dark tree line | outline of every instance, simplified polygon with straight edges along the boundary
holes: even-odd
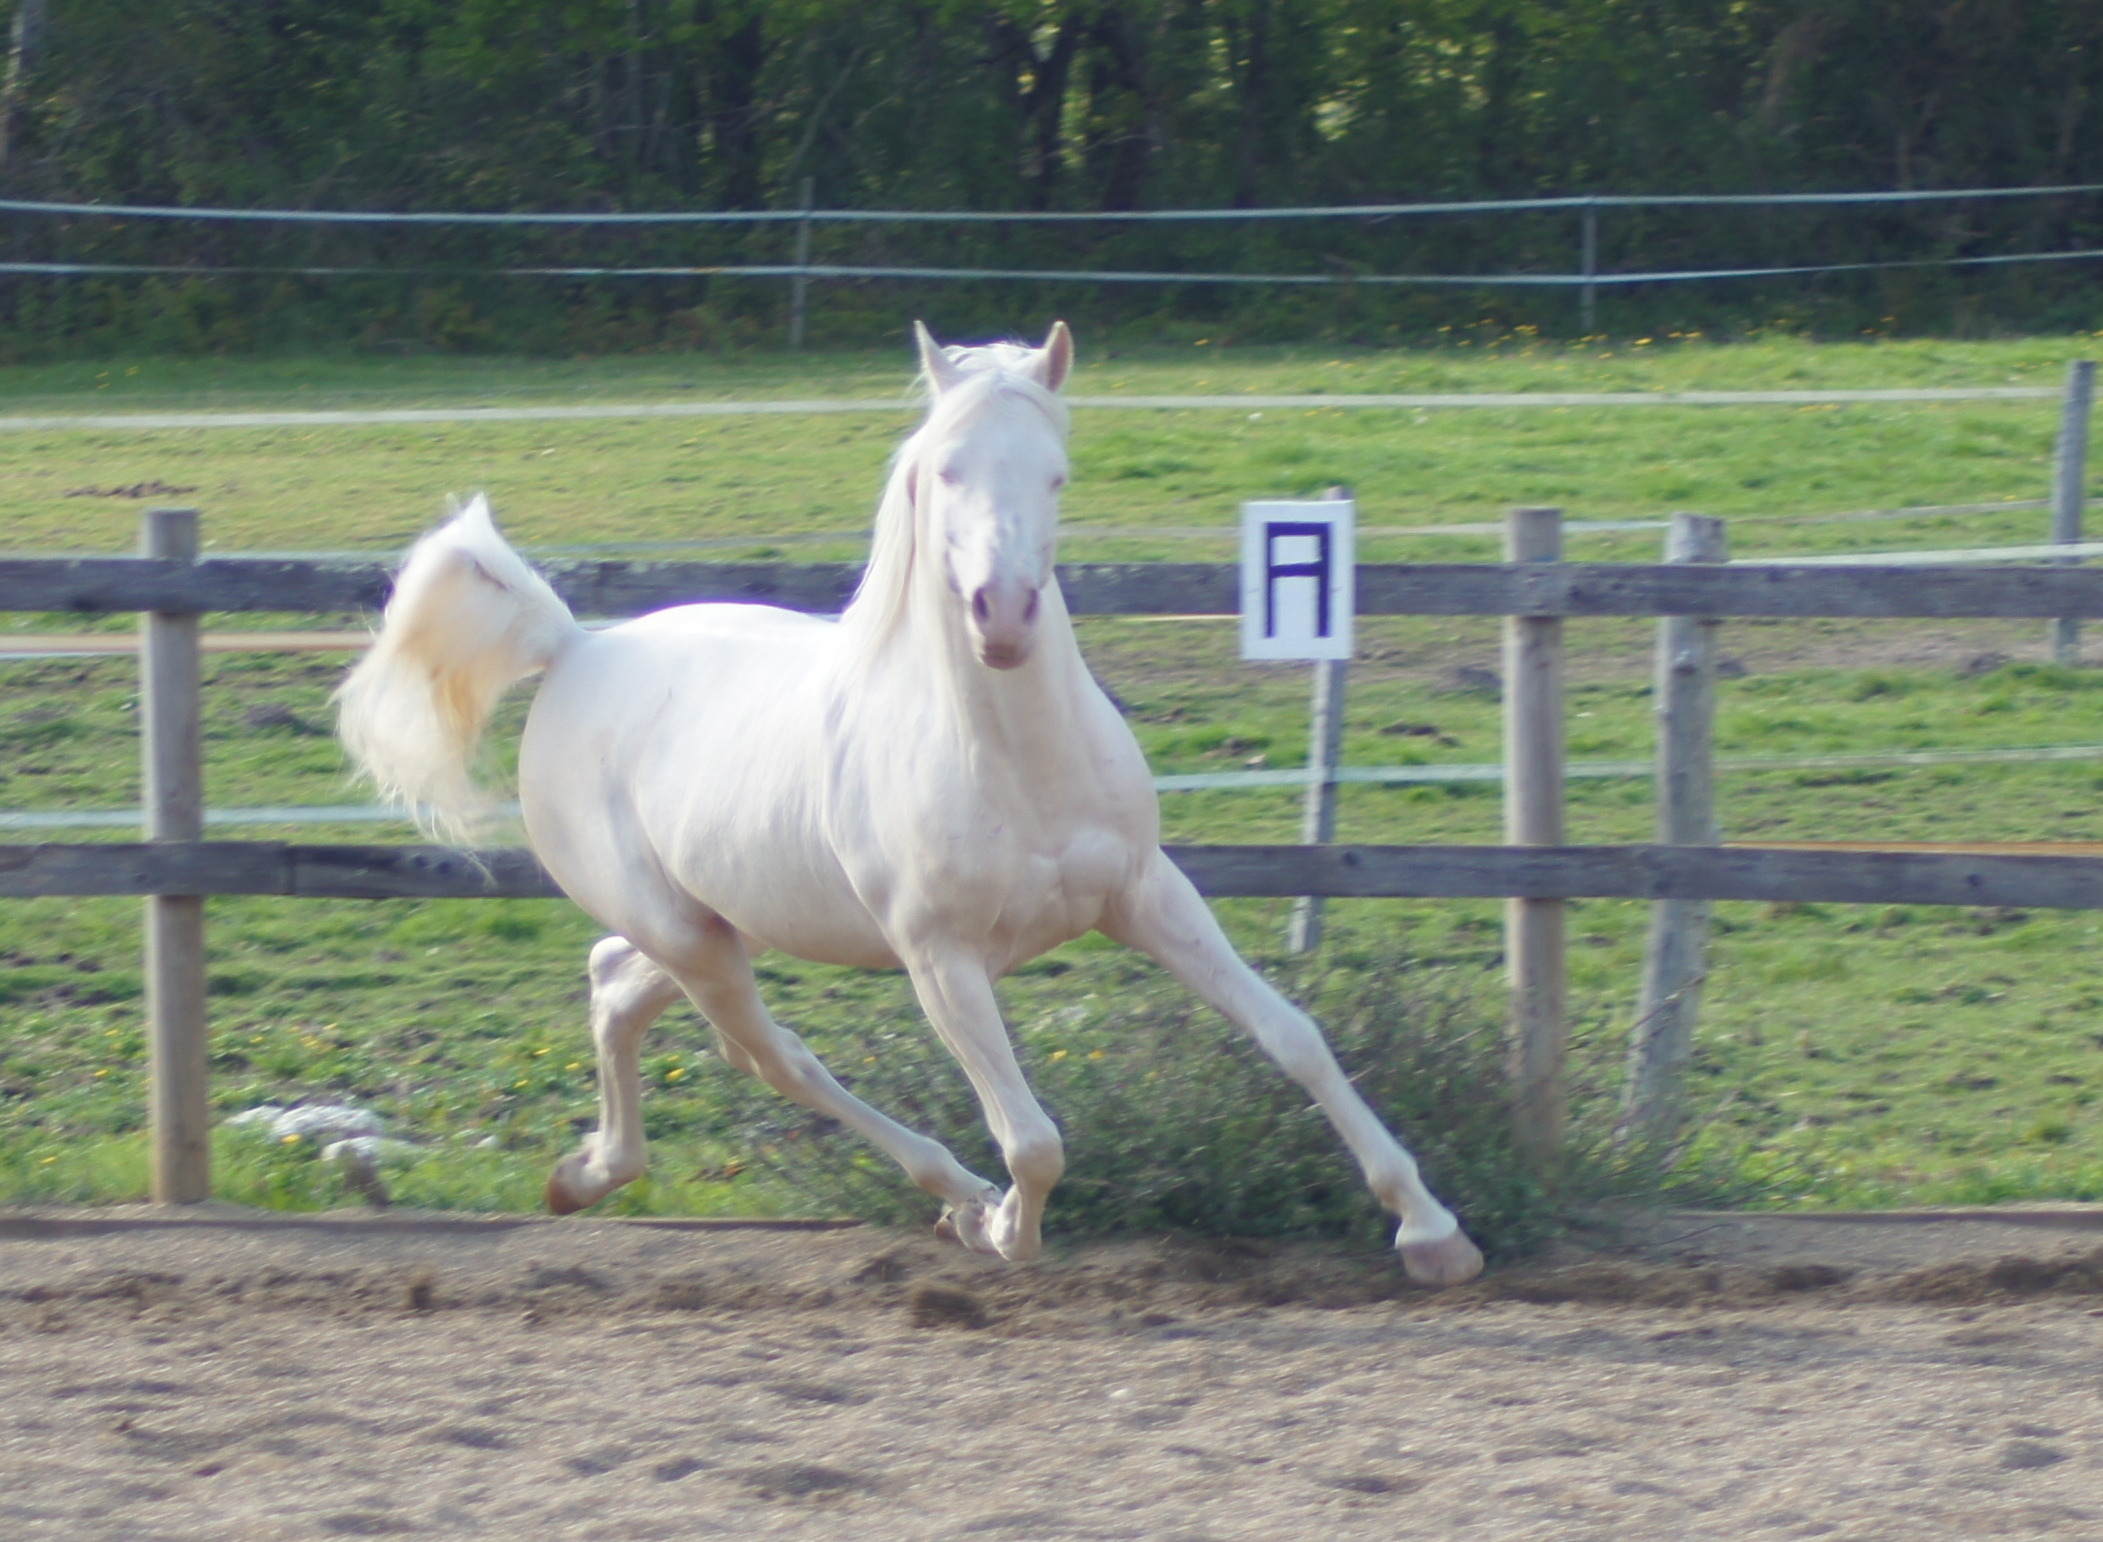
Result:
[[[806,178],[828,206],[1115,210],[1641,191],[1753,191],[2061,183],[2103,176],[2103,0],[418,0],[20,0],[1,119],[0,186],[13,195],[152,202],[409,209],[752,208],[793,206]],[[1866,251],[1882,239],[1945,251],[2073,237],[2094,227],[2089,204],[1969,206],[1858,219],[1839,240]],[[1567,232],[1508,225],[1427,236],[1413,260],[1329,234],[1246,242],[1295,263],[1566,264]],[[1625,222],[1653,257],[1741,247],[1768,226]],[[1162,229],[1113,234],[1118,261],[1218,262],[1218,249]],[[901,252],[906,237],[881,231],[844,237],[843,258]],[[1039,237],[984,236],[976,254],[1013,256]],[[236,237],[201,230],[188,250],[208,258]],[[1109,255],[1100,232],[1061,257]]]

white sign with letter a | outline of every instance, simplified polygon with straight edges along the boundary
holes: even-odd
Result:
[[[1299,502],[1250,502],[1243,506],[1241,576],[1241,656],[1248,660],[1348,660],[1352,655],[1355,599],[1355,502],[1343,500]]]

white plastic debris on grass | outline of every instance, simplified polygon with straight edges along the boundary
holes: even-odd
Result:
[[[269,1136],[281,1140],[296,1137],[327,1143],[363,1138],[383,1138],[383,1128],[378,1118],[371,1111],[346,1105],[303,1104],[287,1108],[274,1105],[262,1105],[232,1116],[224,1122],[229,1127],[266,1125]]]
[[[290,1107],[262,1105],[231,1116],[224,1122],[227,1127],[252,1129],[269,1138],[280,1141],[310,1140],[318,1143],[320,1159],[339,1168],[345,1183],[378,1209],[391,1203],[387,1186],[380,1173],[381,1164],[414,1159],[422,1150],[412,1142],[386,1136],[379,1118],[369,1110],[339,1104],[303,1104]]]
[[[375,1135],[363,1135],[336,1140],[325,1145],[320,1150],[321,1160],[328,1162],[344,1160],[368,1167],[374,1166],[383,1161],[412,1158],[419,1153],[419,1148],[409,1142]]]

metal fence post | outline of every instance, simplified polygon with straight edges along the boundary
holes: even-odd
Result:
[[[2069,366],[2055,450],[2052,541],[2056,544],[2076,544],[2082,540],[2088,430],[2093,398],[2096,362],[2076,359]],[[2052,649],[2054,662],[2069,667],[2079,665],[2080,620],[2062,617],[2052,623]],[[2069,563],[2079,562],[2077,556],[2059,560]]]
[[[1594,334],[1596,325],[1596,281],[1597,265],[1598,209],[1596,200],[1587,200],[1583,207],[1581,234],[1581,333],[1588,338]]]
[[[1684,1069],[1690,1058],[1705,972],[1705,953],[1712,906],[1706,900],[1664,900],[1654,904],[1636,1022],[1630,1041],[1621,1121],[1623,1130],[1669,1131],[1680,1116]],[[1715,813],[1713,755],[1718,619],[1671,615],[1658,623],[1655,668],[1657,839],[1660,844],[1715,845],[1721,840]],[[1668,563],[1727,561],[1727,532],[1724,520],[1682,513],[1673,515],[1663,558]]]
[[[210,1195],[204,900],[202,895],[153,895],[145,901],[145,990],[150,1066],[151,1193],[156,1202],[186,1204],[202,1201]],[[149,612],[143,619],[140,704],[145,830],[150,841],[194,842],[203,834],[199,617],[195,612]],[[143,556],[193,563],[198,555],[198,512],[193,509],[147,510],[142,529]]]
[[[1349,666],[1348,660],[1324,660],[1314,663],[1311,702],[1309,753],[1310,778],[1303,812],[1302,844],[1325,844],[1334,838],[1338,787],[1336,772],[1340,764]],[[1324,900],[1319,896],[1299,896],[1295,902],[1288,931],[1288,952],[1307,953],[1317,950],[1322,937]],[[1348,500],[1352,495],[1351,489],[1334,485],[1323,493],[1324,500]]]
[[[806,176],[801,182],[799,204],[803,216],[797,223],[794,252],[794,263],[799,270],[807,270],[810,264],[814,179]],[[806,272],[799,272],[792,280],[788,344],[792,351],[802,349],[805,339],[808,277]]]
[[[1563,900],[1520,898],[1506,901],[1506,939],[1510,1034],[1509,1059],[1515,1132],[1522,1147],[1539,1160],[1552,1157],[1561,1143],[1565,1127],[1566,979],[1566,908]],[[1505,620],[1504,667],[1505,838],[1510,845],[1558,846],[1565,842],[1564,771],[1565,756],[1562,621],[1556,617],[1512,616]],[[1506,525],[1506,561],[1516,563],[1561,561],[1562,553],[1561,511],[1553,507],[1512,509]]]

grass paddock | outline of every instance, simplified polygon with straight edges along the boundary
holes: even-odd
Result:
[[[1371,529],[1494,520],[1507,503],[1560,502],[1573,519],[1647,519],[1681,507],[1730,516],[1738,554],[2037,542],[2047,522],[2038,508],[1828,522],[1833,513],[2037,499],[2046,491],[2055,405],[2047,402],[1818,408],[1077,414],[1070,555],[1227,558],[1238,501],[1352,484]],[[1783,1202],[1812,1205],[2103,1197],[2103,980],[2091,914],[1720,904],[1696,1064],[1703,1163]],[[217,550],[395,549],[438,513],[443,494],[487,486],[522,543],[712,540],[728,555],[853,556],[909,407],[892,416],[187,432],[40,431],[0,435],[0,547],[128,550],[141,501],[109,493],[148,481],[185,489]],[[424,1150],[391,1178],[405,1203],[521,1209],[594,1107],[581,964],[595,929],[566,902],[213,900],[209,911],[215,1109],[343,1095],[372,1105]],[[2043,664],[2043,625],[1831,622],[1728,624],[1717,746],[1724,755],[2103,743],[2103,675]],[[135,1198],[144,1188],[138,905],[125,900],[12,902],[0,922],[0,1193],[17,1200]],[[2089,340],[1551,350],[1514,338],[1492,349],[1395,354],[1191,350],[1088,361],[1076,391],[1531,390],[2053,383]],[[146,362],[0,372],[0,412],[899,393],[904,353],[790,360]],[[2103,762],[1728,773],[1718,788],[1726,833],[1774,839],[2103,840]],[[700,1213],[883,1205],[896,1188],[750,1097],[715,1061],[704,1024],[675,1011],[646,1049],[653,1174],[608,1204],[619,1211]],[[1303,762],[1306,672],[1239,663],[1229,625],[1087,619],[1082,644],[1163,773]],[[1237,900],[1218,907],[1237,943],[1326,1003],[1406,975],[1401,1002],[1463,1001],[1478,1025],[1498,1016],[1499,906],[1480,902],[1339,902],[1317,982],[1279,958],[1286,904]],[[1495,621],[1395,617],[1367,623],[1352,680],[1345,754],[1354,764],[1496,761],[1499,707],[1469,671],[1497,667]],[[122,658],[0,662],[0,808],[115,807],[137,802],[135,673]],[[217,806],[338,803],[352,798],[325,702],[344,662],[325,656],[226,654],[207,659],[207,798]],[[766,959],[762,988],[843,1074],[905,1097],[893,1065],[942,1083],[924,1097],[930,1120],[949,1120],[962,1083],[926,1046],[904,979]],[[1078,1130],[1087,1084],[1068,1075],[1116,1031],[1129,998],[1164,990],[1150,966],[1086,939],[1022,971],[1003,988],[1008,1015],[1054,1107]],[[1640,759],[1650,752],[1649,624],[1598,620],[1569,625],[1571,757]],[[1647,906],[1600,900],[1571,907],[1580,1081],[1607,1096],[1637,989]],[[1338,832],[1346,840],[1495,841],[1501,820],[1494,786],[1345,789]],[[303,1207],[346,1197],[310,1151],[226,1135],[216,1170],[224,1198]],[[1163,815],[1176,840],[1293,840],[1296,792],[1170,794]],[[1572,840],[1643,840],[1653,817],[1647,780],[1572,782]],[[1370,535],[1371,557],[1490,558],[1494,537]],[[1658,531],[1574,533],[1573,557],[1640,560],[1656,553]],[[492,739],[500,776],[524,705],[515,697]],[[334,625],[346,618],[224,617],[212,626]],[[67,618],[5,617],[0,627],[61,629]],[[833,1165],[831,1191],[782,1176]],[[351,825],[302,838],[391,838]],[[1077,1183],[1074,1224],[1104,1190]],[[1149,1024],[1180,1022],[1164,996]]]

